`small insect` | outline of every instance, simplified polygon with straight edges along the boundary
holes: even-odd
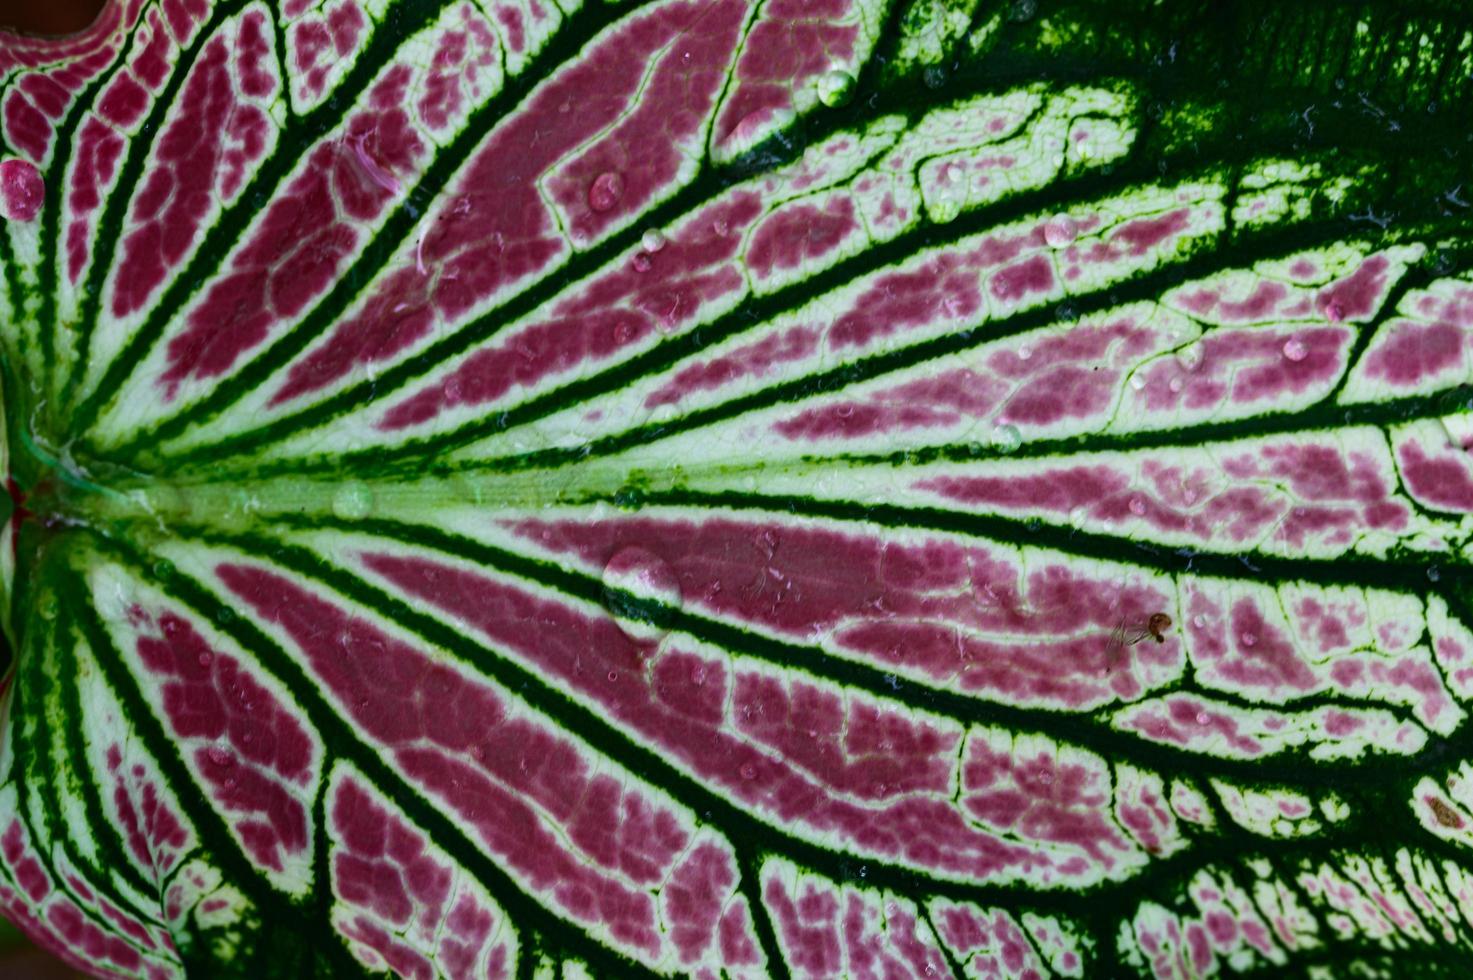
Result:
[[[1165,643],[1165,634],[1172,624],[1171,617],[1161,611],[1150,616],[1143,622],[1138,620],[1131,622],[1123,617],[1112,631],[1106,646],[1105,655],[1107,670],[1111,671],[1123,662],[1126,646],[1133,646],[1148,637],[1154,638],[1157,643]]]

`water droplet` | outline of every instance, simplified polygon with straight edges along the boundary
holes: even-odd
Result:
[[[1193,343],[1179,349],[1175,355],[1178,363],[1184,370],[1193,371],[1202,365],[1203,355],[1200,345]]]
[[[207,749],[207,755],[210,762],[217,767],[226,768],[233,767],[235,760],[232,754],[222,747],[215,745]]]
[[[959,182],[963,176],[963,169],[959,163],[952,162],[945,165],[942,171],[942,177],[947,183],[954,184]]]
[[[1025,22],[1034,17],[1037,11],[1037,0],[1015,0],[1009,12],[1009,19],[1015,22]]]
[[[361,520],[369,515],[373,508],[373,492],[367,485],[357,481],[352,481],[342,486],[335,495],[332,504],[333,513],[341,520]]]
[[[1185,385],[1184,379],[1179,376],[1171,378],[1168,383],[1168,390],[1173,393],[1178,393],[1182,391]]]
[[[991,439],[992,447],[1001,453],[1010,454],[1020,448],[1022,441],[1022,435],[1017,426],[1009,424],[1000,424],[993,429]]]
[[[613,682],[617,681],[618,677],[618,671],[610,670],[607,674],[607,679],[609,682]]]
[[[41,617],[46,620],[54,620],[59,613],[59,601],[55,593],[48,590],[41,595],[38,601],[38,611]]]
[[[744,763],[739,770],[742,779],[750,781],[756,778],[757,774],[756,767],[750,763]]]
[[[853,76],[841,69],[833,69],[821,76],[818,85],[819,99],[828,107],[838,107],[847,103],[853,95],[855,80]]]
[[[198,663],[200,667],[207,668],[212,664],[213,660],[212,654],[208,652],[204,652],[198,655]]]
[[[1429,581],[1435,583],[1440,580],[1440,571],[1437,565],[1431,565],[1426,570],[1426,576]]]
[[[217,622],[223,625],[227,625],[234,621],[236,617],[235,611],[227,606],[221,606],[216,614],[215,618]]]
[[[662,639],[668,631],[672,612],[679,609],[682,600],[677,577],[669,564],[648,550],[632,545],[619,551],[608,561],[602,576],[605,601],[621,629],[630,639],[642,642]]]
[[[644,232],[641,239],[641,243],[644,250],[649,253],[655,253],[660,251],[666,245],[666,239],[660,230],[651,228]]]
[[[1048,221],[1044,226],[1043,233],[1046,244],[1053,248],[1057,249],[1066,247],[1075,241],[1077,234],[1077,225],[1069,216],[1060,215]]]
[[[1255,645],[1257,641],[1257,638],[1255,634],[1251,632],[1245,632],[1241,634],[1240,639],[1241,644],[1245,647],[1251,647]]]
[[[1146,512],[1146,503],[1143,497],[1135,496],[1130,499],[1128,506],[1131,513],[1137,516],[1143,516]]]
[[[1025,361],[1029,360],[1032,355],[1031,347],[1023,346],[1017,349],[1017,355],[1020,360]]]
[[[1195,720],[1198,725],[1205,725],[1210,721],[1208,714],[1200,710],[1196,715]]]
[[[1282,350],[1284,358],[1292,362],[1304,361],[1308,353],[1306,345],[1301,341],[1297,339],[1290,339],[1284,343]]]
[[[1131,388],[1137,391],[1143,390],[1146,385],[1146,381],[1143,375],[1139,373],[1135,373],[1130,376],[1129,383]]]
[[[648,271],[652,266],[652,261],[649,255],[644,252],[639,252],[634,257],[632,261],[632,266],[635,271],[643,273]]]
[[[1203,615],[1199,614],[1193,617],[1193,625],[1199,629],[1204,628],[1207,624],[1207,618]]]
[[[1333,323],[1338,323],[1342,321],[1344,316],[1343,306],[1338,302],[1332,299],[1323,305],[1323,312],[1327,320]]]
[[[45,193],[44,179],[36,166],[30,162],[19,158],[9,158],[0,163],[0,216],[8,221],[31,222],[37,217],[44,203]]]
[[[167,581],[173,577],[176,571],[175,567],[173,562],[167,559],[160,559],[154,563],[153,570],[154,576],[162,581]]]
[[[618,202],[623,190],[623,179],[617,172],[605,172],[598,175],[591,184],[588,193],[588,205],[593,211],[604,212],[613,208]]]

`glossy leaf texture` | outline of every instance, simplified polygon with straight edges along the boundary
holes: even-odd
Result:
[[[10,509],[0,553],[10,658],[0,759],[0,906],[38,940],[102,977],[766,977],[1465,976],[1473,959],[1473,639],[1470,223],[1470,18],[1459,3],[966,0],[281,0],[112,0],[93,29],[63,41],[0,37],[0,297]]]

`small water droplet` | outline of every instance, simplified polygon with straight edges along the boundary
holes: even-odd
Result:
[[[1306,345],[1301,341],[1297,339],[1290,339],[1284,343],[1282,349],[1283,355],[1288,361],[1295,362],[1303,361],[1306,357],[1308,353]]]
[[[1017,354],[1018,360],[1027,361],[1032,357],[1032,352],[1030,347],[1026,346],[1018,347]]]
[[[1207,624],[1207,618],[1203,615],[1199,614],[1193,617],[1193,625],[1199,629],[1204,628]]]
[[[1429,581],[1435,583],[1440,580],[1440,571],[1437,565],[1432,565],[1427,568],[1425,575]]]
[[[729,234],[729,223],[723,218],[719,218],[713,221],[711,228],[716,237],[723,238]]]
[[[615,682],[618,678],[618,673],[619,672],[612,670],[607,673],[607,680],[611,682]]]
[[[235,611],[227,606],[221,606],[216,614],[215,618],[217,622],[223,625],[227,625],[234,621],[236,617]]]
[[[226,768],[234,767],[235,760],[233,755],[221,746],[215,745],[207,749],[207,755],[210,762],[217,767]]]
[[[1331,323],[1338,323],[1342,321],[1344,317],[1343,307],[1339,302],[1332,299],[1324,304],[1322,309],[1325,316]]]
[[[213,660],[212,654],[208,652],[204,652],[198,655],[198,663],[200,667],[207,668],[212,664]]]
[[[742,779],[750,781],[756,778],[757,774],[756,767],[750,763],[744,763],[739,770]]]
[[[958,183],[963,178],[963,167],[958,163],[954,161],[945,165],[942,171],[942,177],[947,183],[952,184]]]
[[[666,239],[662,232],[657,229],[651,228],[644,232],[641,239],[641,244],[644,250],[649,253],[655,253],[660,251],[666,245]]]
[[[643,642],[662,639],[668,632],[672,613],[678,610],[682,601],[678,579],[669,564],[648,550],[635,546],[620,549],[606,564],[602,578],[605,602],[623,632],[632,640]]]
[[[1185,385],[1184,379],[1179,376],[1171,378],[1168,383],[1168,390],[1173,393],[1178,393],[1182,391]]]
[[[1200,711],[1196,715],[1195,720],[1198,725],[1205,725],[1210,721],[1209,716],[1206,712]]]
[[[1178,363],[1184,370],[1193,371],[1202,365],[1203,355],[1200,345],[1193,343],[1179,349],[1175,355]]]
[[[154,563],[153,570],[155,577],[163,581],[167,581],[173,577],[176,570],[173,562],[167,559],[160,559]]]
[[[44,179],[36,166],[29,161],[13,157],[0,162],[0,216],[8,221],[31,222],[37,217],[44,203],[45,195]]]
[[[832,108],[841,106],[847,103],[853,95],[855,80],[852,75],[841,69],[833,69],[821,76],[818,85],[818,95],[824,105]]]
[[[352,481],[343,485],[334,496],[332,504],[333,513],[340,519],[353,521],[362,520],[372,512],[374,500],[372,490],[366,485],[357,481]]]
[[[1044,226],[1043,233],[1046,244],[1052,248],[1058,249],[1066,247],[1075,241],[1077,234],[1077,225],[1069,216],[1060,215],[1048,221]]]
[[[1033,18],[1037,11],[1037,0],[1015,0],[1009,12],[1009,19],[1015,22],[1025,22]]]
[[[1014,452],[1021,447],[1022,435],[1017,426],[1009,424],[1001,424],[994,428],[991,437],[991,442],[994,449],[1001,453],[1008,454]]]
[[[648,271],[652,266],[652,261],[649,255],[644,252],[638,252],[634,257],[632,261],[632,266],[635,271],[643,273]]]
[[[1139,373],[1135,373],[1130,376],[1129,383],[1131,388],[1137,391],[1143,390],[1146,385],[1146,381],[1143,375]]]
[[[1131,513],[1137,516],[1143,516],[1146,512],[1146,503],[1143,497],[1135,496],[1129,500],[1128,506]]]
[[[1255,645],[1257,641],[1257,638],[1255,634],[1251,632],[1245,632],[1241,634],[1240,639],[1241,644],[1245,647],[1251,647]]]
[[[604,212],[613,208],[618,202],[622,194],[624,180],[617,172],[605,172],[598,175],[591,184],[588,193],[588,205],[593,211]]]

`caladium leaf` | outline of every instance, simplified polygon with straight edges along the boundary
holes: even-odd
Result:
[[[37,940],[99,976],[720,977],[1462,976],[1473,954],[1473,610],[1466,554],[1473,499],[1469,398],[1469,23],[1458,5],[941,0],[282,0],[111,0],[93,28],[64,40],[0,37],[0,300],[9,514],[0,553],[9,659],[0,750],[0,907]]]

